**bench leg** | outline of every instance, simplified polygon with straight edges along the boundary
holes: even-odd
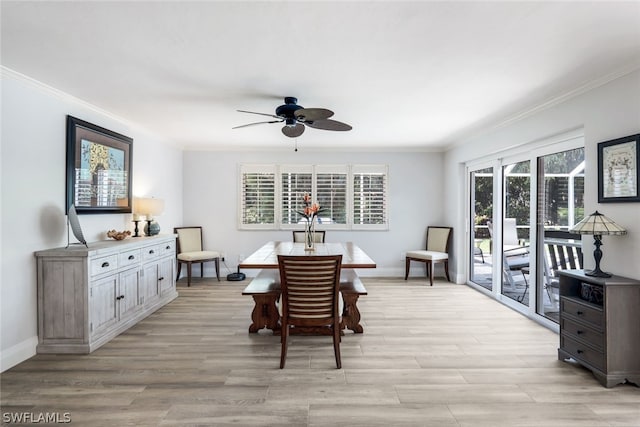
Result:
[[[252,295],[255,303],[255,305],[251,315],[252,319],[252,323],[249,328],[249,333],[254,333],[263,328],[271,329],[275,334],[280,332],[279,315],[276,304],[277,295]]]
[[[342,294],[344,303],[344,307],[342,317],[342,329],[347,328],[351,330],[355,333],[363,333],[363,328],[360,324],[361,315],[357,307],[357,301],[360,295],[353,293],[347,293],[343,292]]]

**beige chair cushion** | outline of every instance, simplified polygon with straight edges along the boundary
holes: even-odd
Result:
[[[220,253],[216,251],[194,251],[192,252],[183,252],[177,255],[177,259],[182,261],[195,262],[203,260],[209,260],[220,257]]]
[[[432,251],[422,250],[411,251],[407,252],[406,257],[411,258],[425,260],[447,260],[449,255],[445,252]]]
[[[436,228],[434,227],[429,229],[428,235],[427,248],[430,251],[442,252],[446,252],[446,247],[450,231],[450,229],[446,228]]]
[[[200,231],[200,228],[185,228],[183,229],[178,229],[177,232],[179,240],[181,253],[197,252],[202,251],[201,243],[202,239]]]

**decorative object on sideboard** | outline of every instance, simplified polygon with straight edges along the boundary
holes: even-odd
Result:
[[[69,228],[71,229],[75,237],[79,242],[79,243],[83,244],[88,247],[87,243],[83,235],[78,216],[76,212],[75,205],[72,204],[69,209],[67,217],[68,227],[68,242],[67,247],[71,246],[70,245],[69,236]]]
[[[147,223],[144,228],[145,235],[150,236],[159,234],[160,230],[160,227],[158,223],[155,219],[155,217],[161,215],[164,210],[164,200],[151,197],[145,198],[136,198],[135,203],[135,212],[140,215],[145,215]]]
[[[640,191],[638,187],[640,179],[640,170],[638,166],[640,159],[640,133],[613,140],[598,143],[598,203],[640,202]]]
[[[141,215],[137,213],[135,213],[134,212],[132,221],[135,225],[133,238],[134,237],[140,237],[139,231],[139,224],[141,221],[145,221],[146,218],[145,215]]]
[[[602,235],[622,235],[626,234],[626,230],[618,225],[613,220],[596,211],[585,218],[577,224],[569,231],[573,233],[594,235],[595,248],[594,252],[595,266],[594,270],[585,272],[586,275],[596,277],[604,277],[608,278],[612,275],[605,272],[600,269],[600,262],[602,258],[602,252],[600,248],[602,244]]]
[[[132,153],[133,139],[68,115],[67,118],[66,184],[66,211],[73,204],[78,214],[93,213],[131,213],[132,207],[131,179],[132,175]]]
[[[116,240],[123,240],[132,234],[129,230],[121,231],[119,232],[114,229],[115,230],[110,230],[107,232],[107,236]]]

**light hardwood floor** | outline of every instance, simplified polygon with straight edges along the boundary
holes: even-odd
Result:
[[[431,288],[424,279],[363,279],[370,295],[359,299],[365,333],[357,336],[348,331],[341,341],[343,370],[336,370],[330,337],[291,337],[286,369],[279,370],[279,338],[266,333],[248,334],[252,300],[240,294],[246,282],[221,282],[195,279],[191,289],[179,282],[179,298],[90,355],[39,355],[1,374],[1,413],[69,413],[73,425],[108,426],[138,425],[341,426],[640,426],[640,388],[624,384],[608,390],[599,385],[587,370],[557,360],[558,335],[468,287],[437,281]]]

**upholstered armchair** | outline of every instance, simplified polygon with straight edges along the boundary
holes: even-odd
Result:
[[[427,275],[430,279],[430,285],[433,287],[434,265],[438,263],[443,263],[446,279],[450,280],[448,268],[449,249],[451,240],[452,231],[452,227],[445,227],[429,226],[427,229],[427,235],[426,250],[415,250],[407,252],[405,262],[405,280],[407,280],[409,275],[411,261],[421,262],[426,263],[426,271]]]
[[[191,286],[192,268],[192,264],[196,263],[200,265],[200,269],[201,277],[204,277],[204,262],[214,262],[215,266],[217,280],[220,281],[219,270],[220,252],[216,251],[207,251],[203,250],[202,226],[193,226],[191,227],[178,227],[174,228],[174,233],[178,234],[177,245],[177,274],[176,281],[180,278],[182,264],[187,264],[187,285]]]

